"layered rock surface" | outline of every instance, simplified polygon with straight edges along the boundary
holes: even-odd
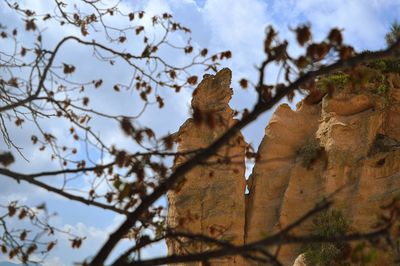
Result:
[[[286,103],[277,108],[265,130],[265,135],[259,147],[257,160],[249,180],[249,193],[244,207],[244,144],[227,146],[225,153],[231,156],[236,154],[237,165],[212,165],[216,170],[213,178],[207,178],[210,166],[199,166],[188,176],[180,192],[170,194],[170,217],[171,225],[178,225],[176,217],[182,217],[190,210],[203,215],[186,229],[210,235],[206,228],[213,224],[235,221],[226,233],[235,237],[234,244],[250,243],[280,230],[304,214],[323,198],[334,195],[334,208],[340,210],[358,231],[369,231],[375,222],[381,206],[392,199],[400,190],[400,78],[395,75],[389,75],[387,88],[383,92],[374,89],[380,84],[369,84],[368,88],[345,87],[329,96],[325,96],[321,102],[310,105],[302,101],[294,112]],[[217,127],[213,130],[198,127],[190,119],[179,131],[179,150],[183,151],[205,146],[223,132],[224,127]],[[282,246],[278,251],[280,261],[291,266],[302,249],[298,246]],[[226,70],[213,77],[207,77],[198,88],[206,93],[205,86],[214,86],[213,94],[221,88],[219,76],[228,75]],[[220,116],[227,120],[224,125],[228,126],[234,122],[228,103],[230,96],[230,89],[227,97],[221,97],[224,107]],[[215,96],[200,96],[196,94],[192,103],[201,102],[215,104]],[[295,229],[292,233],[305,234],[310,232],[312,226],[311,222],[307,222]],[[236,265],[258,265],[254,262],[242,261],[236,258]],[[169,243],[169,253],[177,253],[175,246]],[[235,265],[230,260],[226,265]],[[191,250],[204,250],[197,247]]]

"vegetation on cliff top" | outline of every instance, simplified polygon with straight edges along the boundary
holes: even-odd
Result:
[[[377,86],[372,92],[384,97],[387,97],[388,88],[387,73],[400,73],[400,58],[390,58],[388,59],[379,59],[364,63],[357,67],[356,75],[353,69],[343,69],[337,72],[319,77],[317,83],[318,87],[324,94],[326,93],[330,94],[335,90],[341,90],[349,85],[355,90],[363,85],[367,83],[375,83]],[[391,24],[391,31],[386,34],[385,38],[388,46],[392,45],[397,40],[400,38],[400,24],[396,21]],[[368,54],[372,51],[366,50],[360,53],[363,54]]]

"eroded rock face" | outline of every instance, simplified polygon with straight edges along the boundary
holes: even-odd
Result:
[[[245,167],[244,162],[245,144],[242,136],[239,135],[231,140],[229,144],[219,151],[203,165],[196,167],[189,173],[175,191],[170,192],[168,196],[169,202],[169,210],[168,225],[179,231],[183,231],[215,237],[218,239],[230,241],[238,246],[244,244],[244,224],[245,216],[244,203],[245,181],[244,176]],[[185,152],[206,147],[214,141],[234,123],[233,112],[228,103],[232,95],[232,91],[230,87],[231,73],[230,69],[223,69],[214,76],[205,77],[193,94],[192,107],[201,113],[204,119],[203,123],[197,123],[192,118],[186,121],[177,134],[179,152]],[[167,242],[169,254],[186,254],[192,252],[199,252],[208,250],[213,247],[202,244],[189,245],[187,241],[183,239],[183,244],[176,241]],[[240,257],[230,257],[212,261],[211,265],[244,265]],[[176,161],[176,166],[185,161],[188,157],[182,156]]]
[[[321,110],[318,106],[302,105],[298,111],[293,111],[285,104],[278,107],[265,131],[265,136],[259,148],[259,158],[254,167],[249,180],[249,198],[246,216],[246,242],[251,243],[279,230],[295,217],[301,215],[303,210],[312,207],[318,195],[318,186],[321,182],[319,174],[324,166],[323,163],[316,163],[312,170],[305,168],[301,160],[297,160],[297,151],[313,139],[317,128]],[[301,183],[307,183],[307,186],[300,186]]]
[[[345,90],[337,93],[331,97],[325,96],[320,104],[308,105],[300,103],[297,111],[293,111],[286,105],[279,106],[266,129],[264,138],[259,148],[260,161],[256,162],[251,178],[250,192],[246,215],[246,243],[261,239],[265,235],[276,232],[298,219],[323,198],[334,194],[334,208],[341,211],[345,217],[360,231],[370,231],[372,225],[377,222],[376,215],[381,211],[380,206],[391,200],[400,189],[400,88],[391,86],[386,95],[378,95],[366,90],[358,95]],[[279,259],[286,265],[292,265],[296,258],[301,252],[300,246],[282,246],[279,252]],[[311,221],[293,230],[295,234],[308,234],[313,226]]]
[[[228,229],[219,237],[232,241],[236,244],[250,243],[278,231],[293,222],[315,206],[317,202],[334,193],[334,208],[341,211],[346,218],[360,231],[369,231],[376,220],[374,215],[380,212],[380,207],[393,198],[400,190],[400,77],[390,76],[388,89],[384,96],[366,90],[356,93],[346,90],[339,91],[330,96],[325,96],[321,102],[301,102],[295,111],[285,104],[277,108],[265,130],[265,134],[258,151],[259,157],[254,167],[248,183],[249,193],[244,207],[244,142],[241,135],[218,153],[233,158],[230,164],[217,163],[210,166],[199,166],[188,175],[180,190],[169,194],[170,207],[169,212],[169,222],[170,226],[208,235],[213,225],[220,225]],[[179,151],[186,151],[206,146],[211,143],[233,123],[232,112],[228,105],[231,95],[229,70],[223,70],[215,76],[206,77],[196,91],[192,104],[196,108],[218,114],[218,122],[212,130],[205,124],[198,125],[192,120],[188,120],[179,131]],[[301,252],[300,246],[287,246],[280,247],[278,259],[285,265],[292,265]],[[242,260],[236,257],[212,262],[215,265],[257,265],[257,263]],[[291,232],[295,234],[308,234],[313,227],[310,220]],[[183,254],[175,242],[168,242],[170,254]],[[189,216],[198,215],[188,223],[180,224],[180,219]],[[191,251],[205,251],[207,246],[187,247]],[[296,265],[304,265],[304,257],[297,259]],[[181,158],[177,163],[183,162],[186,158]]]

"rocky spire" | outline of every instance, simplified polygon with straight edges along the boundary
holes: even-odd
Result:
[[[207,161],[194,168],[174,190],[168,194],[169,205],[168,226],[176,230],[205,235],[228,241],[236,245],[244,245],[244,219],[245,165],[244,161],[245,145],[242,135],[238,135]],[[231,81],[231,70],[223,69],[214,76],[210,75],[206,76],[193,93],[192,108],[203,118],[199,122],[191,118],[184,123],[177,134],[178,148],[179,153],[206,147],[214,141],[234,123],[233,112],[228,103],[232,96]],[[173,241],[167,241],[169,254],[182,254],[205,251],[216,247],[200,243],[192,243],[186,239],[181,239],[180,243]],[[230,257],[211,261],[211,265],[244,265],[240,257]],[[184,155],[176,160],[175,165],[179,165],[187,159]]]

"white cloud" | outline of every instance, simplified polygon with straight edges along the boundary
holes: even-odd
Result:
[[[354,42],[363,43],[363,46],[375,47],[382,43],[381,33],[385,31],[385,26],[380,18],[377,16],[376,9],[370,6],[365,4],[365,1],[350,1],[339,0],[335,1],[331,1],[327,4],[320,1],[303,1],[299,2],[299,8],[306,14],[307,11],[313,10],[317,10],[320,12],[313,12],[313,17],[309,16],[310,19],[313,18],[315,22],[313,24],[320,29],[325,29],[325,31],[331,27],[338,26],[345,29],[344,33],[347,38]],[[322,8],[318,9],[318,6],[325,6]],[[303,3],[308,3],[303,6],[302,7]],[[376,36],[378,32],[380,35]]]
[[[165,12],[170,13],[171,13],[170,5],[169,5],[167,1],[159,0],[154,0],[152,1],[148,1],[148,2],[144,9],[150,16],[159,15]]]
[[[282,28],[288,24],[293,27],[300,23],[311,22],[317,39],[325,38],[330,28],[337,27],[344,29],[345,40],[359,49],[376,49],[381,48],[384,44],[384,35],[388,29],[389,24],[395,15],[389,13],[387,8],[399,9],[399,2],[391,0],[383,1],[372,1],[368,2],[361,0],[354,0],[350,1],[342,0],[334,0],[330,1],[318,0],[304,0],[300,1],[273,1],[273,13],[276,14],[275,19],[280,15],[279,23]]]
[[[45,266],[56,266],[54,265],[61,266],[67,266],[67,264],[63,263],[63,261],[60,257],[56,256],[52,257],[44,261],[42,265]]]
[[[267,6],[264,2],[256,0],[250,0],[245,3],[241,1],[219,0],[210,0],[205,3],[204,9],[202,11],[204,19],[207,23],[208,28],[211,34],[211,41],[210,45],[213,47],[219,47],[223,49],[231,49],[233,52],[233,61],[232,65],[236,69],[243,70],[251,68],[252,64],[262,61],[262,41],[264,37],[265,27],[270,20],[267,12]]]

